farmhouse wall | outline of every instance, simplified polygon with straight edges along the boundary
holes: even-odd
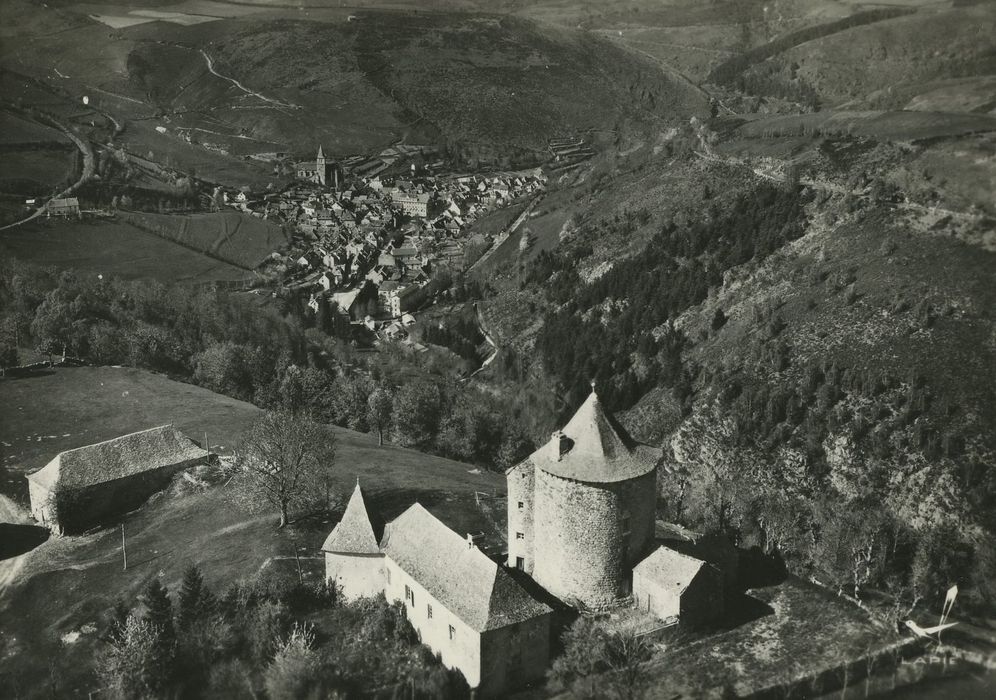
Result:
[[[390,557],[384,557],[384,567],[386,576],[385,595],[388,601],[398,601],[404,604],[408,619],[418,634],[421,642],[440,655],[442,663],[448,668],[460,670],[471,689],[481,685],[481,639],[479,633],[471,628],[445,607]],[[413,593],[414,599],[405,596],[405,586]],[[432,610],[432,618],[428,617],[430,605]],[[449,631],[452,625],[453,629],[452,638]]]
[[[374,597],[385,591],[384,554],[350,554],[325,552],[326,578],[340,586],[345,599],[352,600],[363,597]]]
[[[649,612],[664,622],[679,621],[682,625],[694,627],[705,625],[717,619],[723,612],[724,593],[723,576],[714,566],[703,566],[685,589],[681,591],[667,582],[656,580],[646,572],[634,571],[633,578],[633,590],[634,604],[638,609]]]
[[[53,492],[29,481],[29,492],[32,514],[39,513],[44,519],[35,518],[49,527],[55,534],[72,534],[103,524],[122,514],[139,507],[153,494],[165,488],[177,473],[204,461],[200,457],[117,479],[71,490],[66,494],[62,512],[58,512],[53,501]]]
[[[482,678],[480,692],[490,697],[504,696],[533,682],[543,679],[549,662],[551,614],[545,614],[518,624],[487,631],[481,637]]]
[[[533,572],[534,521],[535,466],[529,461],[525,461],[510,470],[507,476],[507,498],[508,546],[509,550],[507,563],[508,567],[517,567],[519,557],[523,560],[521,568],[529,574]],[[518,533],[522,534],[521,540]]]
[[[634,605],[639,609],[650,613],[664,622],[670,622],[678,619],[681,613],[681,597],[677,590],[674,586],[662,585],[660,581],[655,580],[645,572],[638,569],[633,572],[633,589]]]

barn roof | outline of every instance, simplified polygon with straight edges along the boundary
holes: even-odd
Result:
[[[443,605],[472,629],[481,632],[511,625],[551,612],[550,608],[534,599],[497,564],[434,516],[417,502],[387,525],[381,545],[383,551]]]
[[[557,435],[530,456],[528,460],[545,471],[554,475],[579,481],[599,483],[616,482],[644,475],[655,468],[662,455],[661,449],[638,443],[604,410],[593,388],[592,392],[561,432],[564,437],[562,450],[555,450],[555,444],[563,439]]]
[[[207,457],[208,451],[199,447],[171,424],[122,436],[60,453],[40,470],[27,475],[30,481],[49,490],[57,485],[67,488],[80,488],[107,482],[160,468]]]
[[[669,590],[675,594],[679,594],[686,590],[700,570],[709,565],[704,561],[690,556],[664,546],[660,546],[634,568],[634,575],[646,576],[662,588]]]
[[[334,553],[361,554],[376,554],[380,552],[372,521],[358,480],[356,486],[350,498],[342,518],[329,535],[322,546],[322,551]]]

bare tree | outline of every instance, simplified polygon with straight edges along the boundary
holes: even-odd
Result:
[[[235,464],[237,471],[234,481],[239,495],[248,506],[268,505],[280,511],[280,527],[287,525],[290,507],[299,507],[324,500],[326,507],[331,499],[332,480],[335,457],[335,436],[330,428],[289,412],[278,411],[266,413],[252,424],[243,436],[241,446],[237,449]]]
[[[377,431],[378,437],[378,445],[382,446],[384,442],[383,437],[385,429],[390,426],[393,414],[394,395],[388,386],[380,385],[368,396],[368,422],[371,428]]]

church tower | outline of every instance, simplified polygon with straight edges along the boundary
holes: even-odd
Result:
[[[321,145],[319,145],[316,160],[316,168],[318,180],[321,185],[326,186],[328,177],[328,162]]]

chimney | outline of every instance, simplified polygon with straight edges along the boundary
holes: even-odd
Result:
[[[468,549],[478,547],[480,542],[483,538],[484,534],[482,533],[467,533],[466,537],[466,541]]]
[[[552,461],[560,461],[563,454],[569,450],[570,440],[560,429],[552,433],[551,441],[549,444],[549,456]]]

